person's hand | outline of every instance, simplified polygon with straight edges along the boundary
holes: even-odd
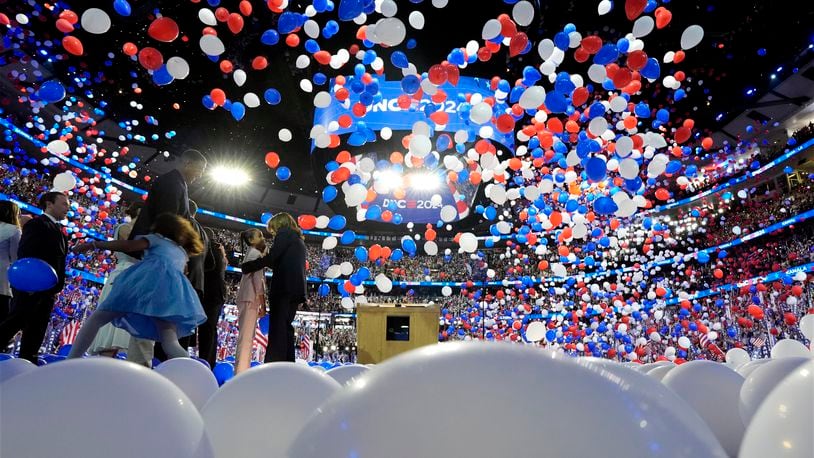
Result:
[[[81,243],[77,244],[72,247],[71,251],[75,253],[79,253],[89,251],[95,248],[93,243],[89,243],[85,242],[86,243]]]
[[[261,318],[267,315],[266,305],[264,301],[262,302],[261,302],[258,308],[258,318]]]

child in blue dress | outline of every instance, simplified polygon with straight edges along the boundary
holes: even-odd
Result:
[[[144,259],[120,274],[107,297],[83,324],[74,342],[68,358],[81,357],[91,344],[98,331],[103,325],[110,323],[129,332],[132,336],[161,342],[168,358],[187,357],[189,353],[178,343],[178,338],[192,334],[198,325],[207,319],[197,294],[184,274],[184,270],[189,256],[194,256],[203,252],[203,244],[198,234],[189,221],[172,214],[163,214],[158,216],[150,234],[131,240],[96,241],[78,244],[73,248],[73,252],[83,252],[93,248],[124,252],[145,251]]]

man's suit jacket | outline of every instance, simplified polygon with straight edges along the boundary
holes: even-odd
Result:
[[[272,269],[272,277],[269,289],[269,298],[276,296],[290,296],[295,299],[304,300],[306,292],[306,272],[305,268],[306,258],[306,248],[303,240],[297,233],[288,229],[281,229],[276,236],[271,250],[264,256],[253,261],[246,262],[241,266],[244,273],[250,273],[267,267]]]
[[[52,221],[45,215],[41,215],[27,222],[23,227],[17,255],[18,259],[27,258],[36,258],[45,261],[57,272],[58,282],[48,293],[55,294],[64,288],[65,278],[67,247],[67,237],[63,234],[59,224]]]
[[[209,239],[202,226],[195,219],[190,219],[190,221],[200,236],[204,246],[204,250],[201,254],[189,258],[187,266],[188,268],[188,274],[187,276],[194,289],[199,293],[199,296],[203,294],[204,290],[204,267],[206,256],[209,246]]]
[[[186,218],[190,218],[188,187],[181,173],[177,170],[173,170],[159,177],[154,181],[145,204],[135,222],[129,238],[133,239],[137,236],[149,234],[152,226],[158,215],[165,213],[171,213]]]

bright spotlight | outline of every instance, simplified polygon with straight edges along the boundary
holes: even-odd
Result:
[[[388,192],[394,189],[401,187],[403,184],[403,179],[401,174],[395,171],[391,170],[387,170],[380,172],[376,172],[374,176],[377,182],[381,184],[384,192]]]
[[[210,174],[211,178],[215,181],[221,184],[231,186],[243,186],[252,180],[247,171],[233,166],[220,165],[212,168]]]
[[[410,187],[419,191],[424,191],[435,190],[441,186],[441,181],[439,176],[435,173],[417,173],[409,175]]]

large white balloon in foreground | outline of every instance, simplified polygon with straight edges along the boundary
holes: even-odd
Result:
[[[13,358],[4,361],[0,361],[0,384],[15,377],[35,369],[38,367],[26,359],[17,358]]]
[[[166,361],[157,366],[155,371],[163,376],[172,382],[182,390],[190,399],[199,411],[218,389],[218,383],[215,377],[209,368],[200,362],[190,358],[175,358]]]
[[[327,398],[340,389],[340,385],[328,375],[312,370],[306,365],[291,363],[273,363],[259,366],[241,374],[222,386],[201,411],[208,433],[217,456],[251,458],[283,457],[292,439],[296,437],[305,422]]]
[[[740,400],[739,411],[744,424],[748,426],[755,413],[766,398],[777,385],[786,377],[808,361],[810,358],[795,357],[772,360],[760,366],[747,377],[740,391]]]
[[[787,377],[773,390],[760,406],[748,427],[738,457],[743,458],[764,458],[768,457],[809,458],[814,455],[814,437],[811,432],[814,424],[814,360],[810,359]]]
[[[641,394],[640,390],[612,372],[580,365],[571,360],[549,352],[512,345],[468,342],[429,346],[401,355],[377,366],[325,403],[303,428],[289,450],[289,457],[357,456],[398,458],[459,456],[478,457],[511,456],[529,457],[546,456],[688,456],[726,456],[708,433],[706,438],[684,428],[674,413]],[[498,412],[506,420],[494,421],[489,412]],[[601,439],[594,433],[601,430]]]
[[[744,379],[737,372],[722,364],[710,361],[697,360],[685,363],[671,370],[663,377],[662,382],[686,401],[704,420],[711,429],[721,444],[730,456],[736,456],[744,431],[744,427],[740,419],[738,408],[740,400],[739,395]]]
[[[118,458],[169,457],[210,458],[214,456],[205,432],[202,418],[189,398],[170,381],[142,366],[110,358],[90,358],[64,361],[38,368],[14,378],[3,384],[0,406],[0,457],[47,457],[78,458],[114,456]]]

